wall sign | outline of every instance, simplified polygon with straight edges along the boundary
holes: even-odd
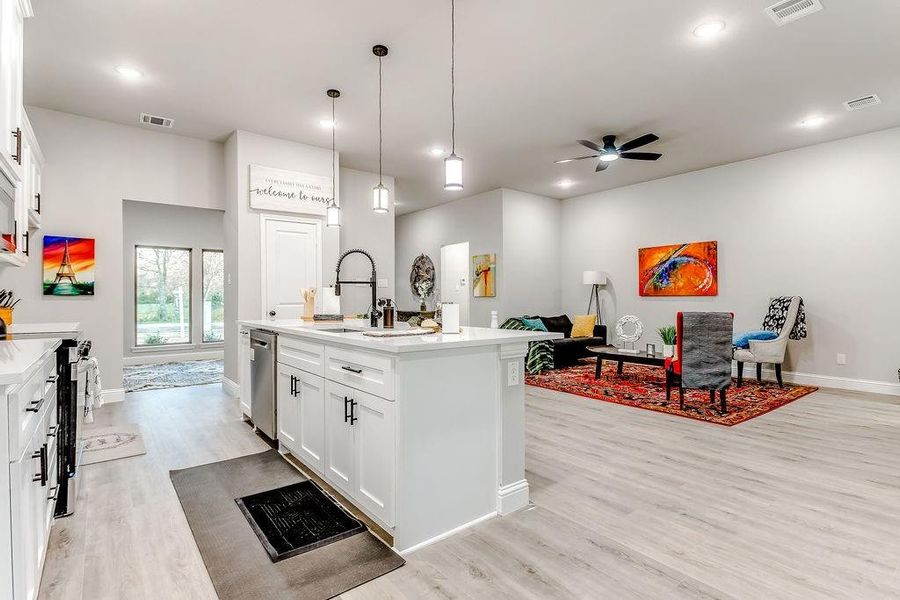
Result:
[[[249,198],[250,208],[256,209],[320,215],[324,215],[327,207],[334,197],[334,191],[331,177],[296,172],[250,164],[249,187]]]

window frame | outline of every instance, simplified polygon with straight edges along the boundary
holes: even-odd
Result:
[[[133,304],[134,322],[134,348],[140,351],[193,346],[193,321],[194,317],[193,302],[193,271],[194,265],[193,248],[187,247],[173,246],[154,244],[134,244],[133,265],[134,274],[133,278],[134,290]],[[155,249],[178,250],[188,251],[188,289],[190,297],[188,304],[189,309],[188,330],[188,341],[157,344],[140,344],[138,340],[138,274],[137,256],[139,248]]]
[[[200,287],[201,293],[199,301],[201,305],[200,310],[200,321],[201,325],[200,330],[200,346],[220,345],[224,345],[224,329],[223,331],[223,340],[207,341],[204,338],[205,331],[203,331],[204,316],[203,286],[205,281],[204,272],[205,263],[203,259],[206,252],[222,254],[223,268],[222,277],[223,299],[224,306],[224,291],[225,283],[224,260],[224,249],[210,248],[200,248]]]

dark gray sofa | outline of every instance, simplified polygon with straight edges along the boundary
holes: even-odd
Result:
[[[546,317],[537,315],[525,318],[539,318],[548,331],[561,333],[566,337],[562,339],[552,340],[554,359],[554,368],[560,368],[575,365],[579,359],[593,356],[586,348],[592,346],[603,346],[607,344],[607,329],[605,325],[595,325],[593,337],[579,338],[570,338],[573,324],[567,315],[561,315],[554,317]]]

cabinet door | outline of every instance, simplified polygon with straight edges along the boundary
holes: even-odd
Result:
[[[43,495],[43,490],[40,481],[34,481],[34,477],[39,477],[41,471],[40,454],[44,436],[42,431],[36,430],[24,453],[19,461],[10,464],[11,484],[11,506],[12,546],[15,598],[30,600],[36,597],[38,579],[37,566],[40,551],[38,546],[42,543],[39,525],[41,515],[38,506]]]
[[[249,335],[249,330],[241,329],[239,331],[240,355],[240,380],[239,401],[241,410],[243,414],[252,420],[251,407],[251,388],[250,384],[251,374],[251,351]]]
[[[297,389],[297,370],[287,365],[278,364],[276,388],[277,402],[276,409],[278,428],[278,441],[289,449],[296,452],[298,445],[300,418],[300,401]]]
[[[321,377],[297,370],[295,374],[297,378],[296,386],[299,400],[299,408],[298,443],[295,449],[298,457],[319,473],[324,473],[325,437],[325,380]]]
[[[327,481],[341,491],[349,498],[353,498],[354,480],[353,471],[355,458],[354,445],[354,432],[349,420],[349,401],[355,391],[349,387],[330,381],[325,382],[325,462],[324,475]]]
[[[354,391],[354,401],[353,414],[357,419],[354,425],[355,441],[355,481],[353,497],[363,508],[389,526],[394,526],[394,495],[395,463],[394,459],[395,427],[394,403],[364,392]]]
[[[3,0],[0,4],[0,22],[0,66],[0,116],[3,126],[0,148],[7,158],[16,153],[16,141],[10,133],[21,126],[21,116],[23,100],[23,59],[24,17],[21,11],[19,2]]]

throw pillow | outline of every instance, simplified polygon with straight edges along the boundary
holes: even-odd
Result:
[[[737,349],[748,349],[750,345],[750,340],[760,341],[764,341],[776,339],[779,335],[777,332],[764,330],[760,330],[756,331],[750,331],[733,337],[733,346]]]
[[[547,331],[547,329],[543,323],[540,318],[529,318],[523,317],[521,320],[525,326],[531,329],[538,331]]]
[[[571,335],[572,338],[581,338],[592,337],[595,324],[596,324],[596,315],[575,315]]]
[[[566,338],[570,337],[572,326],[573,325],[567,315],[561,315],[556,317],[539,317],[549,332],[562,333]]]

